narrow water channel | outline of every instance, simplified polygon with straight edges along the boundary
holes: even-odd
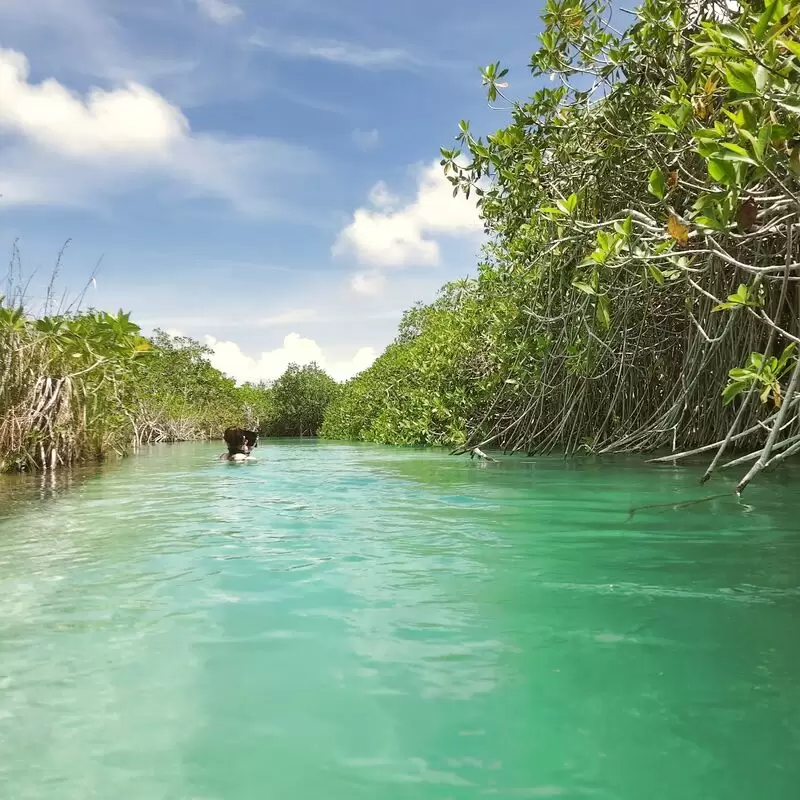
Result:
[[[699,488],[694,470],[647,467],[638,460],[591,464],[548,459],[491,466],[434,453],[312,442],[261,442],[257,464],[235,465],[215,461],[219,445],[175,445],[52,483],[34,477],[0,479],[0,797],[10,800],[359,800],[587,797],[613,800],[790,800],[800,784],[800,500],[794,475],[775,476],[750,488],[744,502],[728,497],[684,508],[649,508],[629,516],[630,506],[676,503],[726,489],[727,484]]]

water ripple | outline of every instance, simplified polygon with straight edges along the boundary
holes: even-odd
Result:
[[[575,797],[727,800],[792,796],[800,775],[800,691],[796,679],[800,638],[794,635],[800,604],[799,498],[764,484],[753,488],[747,513],[731,498],[682,509],[643,510],[629,520],[628,508],[682,501],[698,494],[693,472],[643,469],[640,463],[566,465],[557,459],[487,468],[439,454],[312,442],[263,443],[259,462],[243,468],[219,462],[213,445],[162,446],[114,467],[0,483],[0,790],[3,797],[231,800],[255,798],[374,798]]]

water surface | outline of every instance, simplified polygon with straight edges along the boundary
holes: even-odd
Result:
[[[794,472],[775,476],[749,488],[744,503],[729,496],[686,508],[670,505],[729,489],[730,481],[699,488],[697,470],[644,466],[639,460],[569,463],[553,458],[489,465],[427,452],[309,442],[261,442],[258,464],[234,465],[215,461],[219,445],[163,446],[115,465],[57,478],[10,478],[0,481],[0,797],[12,800],[262,800],[437,800],[471,798],[590,798],[622,800],[742,800],[795,798],[800,775],[800,500]],[[631,506],[664,506],[629,513]]]

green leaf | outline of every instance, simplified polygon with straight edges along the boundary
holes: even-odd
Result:
[[[745,303],[749,300],[749,291],[748,287],[744,284],[740,284],[737,289],[737,292],[728,296],[728,301],[732,302]]]
[[[697,199],[693,204],[692,207],[695,211],[702,212],[715,205],[715,199],[713,195],[709,194],[700,194]]]
[[[669,250],[673,247],[674,241],[671,237],[658,244],[653,250],[654,255],[660,255],[665,252]]]
[[[630,237],[632,233],[632,217],[628,216],[623,223],[623,231],[622,231],[625,236]]]
[[[559,210],[562,214],[569,216],[570,212],[565,202],[561,200],[557,200],[556,203]]]
[[[722,394],[723,404],[728,405],[734,398],[748,389],[748,384],[741,382],[733,382],[726,386]]]
[[[736,91],[745,94],[755,94],[757,91],[757,85],[755,76],[752,70],[743,64],[734,62],[729,64],[725,68],[725,75],[729,86]]]
[[[746,149],[737,144],[729,142],[722,143],[722,147],[734,153],[741,155],[741,156],[749,158],[749,154]]]
[[[684,100],[680,107],[676,110],[674,116],[678,129],[682,129],[687,122],[694,116],[694,110],[692,104],[688,100]]]
[[[606,262],[609,256],[609,252],[599,247],[591,253],[589,258],[596,264],[602,264]]]
[[[614,221],[614,230],[622,237],[630,238],[632,231],[632,217],[628,216],[622,221],[618,220]],[[618,240],[617,245],[618,250],[623,249],[625,246],[623,240]]]
[[[694,220],[696,224],[718,231],[725,231],[726,227],[719,221],[714,218],[707,216],[699,216]]]
[[[703,140],[711,140],[718,139],[725,134],[715,129],[697,129],[693,134],[696,139]]]
[[[765,9],[760,16],[758,21],[753,30],[753,35],[757,42],[764,36],[771,23],[778,5],[778,0],[773,0],[773,2],[768,2]]]
[[[678,124],[671,116],[661,113],[654,113],[653,118],[654,122],[663,127],[669,128],[670,130],[677,131],[678,129]]]
[[[607,330],[610,326],[610,321],[609,302],[607,296],[602,295],[598,297],[596,308],[596,316],[599,323]]]
[[[745,125],[745,120],[743,112],[741,110],[737,110],[733,112],[728,109],[723,107],[722,110],[726,115],[736,126],[740,128]]]
[[[748,129],[743,129],[739,132],[748,140],[752,147],[753,152],[757,160],[761,161],[763,158],[763,153],[764,151],[758,138],[756,138]]]
[[[800,58],[800,42],[797,42],[791,39],[783,38],[779,38],[778,42],[790,51],[796,57]]]
[[[749,42],[746,35],[733,25],[725,24],[727,25],[720,25],[716,30],[725,37],[725,38],[746,50],[749,48]]]
[[[745,369],[741,368],[734,368],[729,371],[729,377],[737,381],[745,381],[754,379],[756,377],[755,373]]]
[[[660,285],[664,285],[664,276],[661,270],[657,266],[652,264],[648,264],[648,271],[655,281]]]
[[[744,155],[728,148],[727,149],[718,151],[714,156],[719,160],[734,163],[746,163],[752,165],[756,165],[757,162],[745,151]]]
[[[780,357],[778,361],[778,370],[782,370],[784,368],[796,349],[796,343],[790,343],[784,350]]]
[[[748,287],[744,284],[740,284],[736,293],[728,295],[727,301],[717,305],[711,310],[715,311],[742,307],[748,305],[754,305],[754,303],[750,303],[750,292]],[[755,363],[753,360],[755,356],[762,357],[758,354],[751,354],[751,363]],[[760,360],[756,365],[760,366]]]
[[[791,138],[794,129],[786,125],[780,124],[775,125],[771,125],[771,142],[776,143]]]
[[[726,48],[721,47],[718,45],[709,43],[705,43],[694,47],[690,50],[690,54],[697,59],[710,56],[724,56],[729,55],[730,51]]]
[[[563,214],[571,216],[577,208],[578,200],[577,195],[573,193],[565,201],[557,200],[556,204],[558,208]]]
[[[721,152],[721,149],[717,142],[709,140],[701,140],[698,142],[697,149],[698,153],[705,158],[714,157]]]
[[[649,192],[659,199],[663,199],[665,194],[666,186],[666,182],[663,174],[660,169],[656,168],[651,172],[649,179],[649,184],[648,188]]]
[[[597,294],[594,288],[590,285],[584,282],[574,280],[571,285],[575,288],[589,295],[595,295]]]
[[[715,181],[725,185],[732,186],[736,184],[736,173],[733,164],[727,161],[716,159],[709,159],[707,163],[709,175]]]

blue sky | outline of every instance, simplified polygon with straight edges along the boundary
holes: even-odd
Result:
[[[102,257],[96,285],[88,288],[86,304],[129,310],[147,332],[156,326],[192,336],[215,347],[215,363],[238,379],[276,378],[289,360],[318,360],[340,379],[365,366],[392,338],[401,312],[415,301],[432,299],[441,283],[473,272],[483,233],[473,206],[453,197],[438,168],[439,146],[452,143],[459,119],[469,118],[477,130],[490,131],[506,123],[507,115],[487,108],[478,67],[498,58],[511,68],[511,90],[523,97],[534,89],[526,66],[540,27],[536,5],[513,0],[500,6],[469,0],[456,5],[435,0],[385,3],[374,0],[260,0],[2,0],[0,14],[0,245],[9,256],[17,238],[26,274],[48,275],[64,240],[70,239],[58,285],[75,294]]]

